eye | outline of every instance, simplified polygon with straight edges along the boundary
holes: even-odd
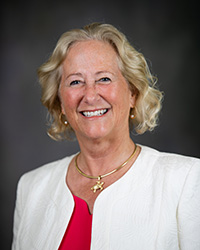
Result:
[[[107,77],[104,77],[99,80],[101,82],[110,82],[111,80],[111,79]]]
[[[79,84],[81,82],[79,80],[75,80],[71,82],[70,85],[71,86]]]

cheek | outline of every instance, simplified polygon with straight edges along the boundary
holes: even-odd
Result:
[[[120,107],[124,107],[124,108],[128,106],[130,106],[130,97],[131,95],[128,89],[123,86],[124,87],[120,88],[116,86],[116,87],[109,91],[110,100],[112,100],[112,103]]]
[[[105,99],[110,100],[108,101],[112,104],[117,104],[119,102],[119,98],[121,98],[121,92],[117,85],[118,84],[111,84],[113,85],[109,85],[101,88],[100,92],[103,97],[105,97]]]
[[[61,103],[62,109],[64,113],[68,113],[71,110],[76,108],[77,106],[77,95],[74,93],[70,93],[73,92],[68,90],[66,91],[62,91],[60,95],[61,99]]]

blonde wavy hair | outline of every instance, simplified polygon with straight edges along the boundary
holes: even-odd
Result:
[[[62,73],[62,64],[70,47],[76,42],[90,40],[98,40],[109,43],[115,50],[118,56],[119,62],[119,67],[124,77],[129,84],[131,90],[137,92],[137,97],[136,106],[129,112],[134,114],[136,118],[134,120],[130,119],[129,122],[131,128],[133,124],[137,133],[141,134],[148,130],[152,131],[158,125],[158,115],[161,108],[162,97],[163,97],[162,93],[157,89],[156,84],[157,79],[151,73],[143,55],[130,45],[125,36],[125,35],[113,26],[109,24],[92,23],[86,26],[82,29],[74,29],[63,34],[60,38],[51,56],[38,70],[39,79],[42,89],[42,96],[41,100],[43,105],[47,107],[51,118],[50,121],[50,127],[48,131],[49,136],[56,140],[65,139],[69,139],[70,131],[73,131],[69,124],[67,127],[62,120],[61,102],[59,96],[59,89]]]

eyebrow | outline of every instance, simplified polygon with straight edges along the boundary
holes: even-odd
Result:
[[[99,71],[96,73],[94,74],[96,75],[104,73],[108,73],[114,75],[112,72],[108,71]]]
[[[65,79],[67,79],[72,76],[76,76],[83,77],[82,73],[76,72],[78,73],[73,73],[68,75]],[[107,73],[114,75],[112,72],[108,71],[99,71],[94,74],[97,75]]]
[[[82,77],[82,74],[77,72],[78,73],[73,73],[68,75],[66,78],[67,79],[72,76],[78,76]]]

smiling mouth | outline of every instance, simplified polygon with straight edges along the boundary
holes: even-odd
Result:
[[[102,110],[90,111],[85,111],[81,112],[82,115],[86,117],[89,117],[102,116],[108,112],[108,109],[100,109]]]

